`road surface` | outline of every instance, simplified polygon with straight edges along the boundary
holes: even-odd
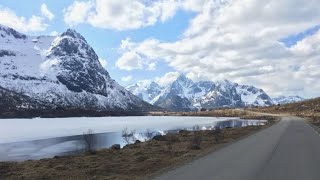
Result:
[[[320,180],[320,136],[314,129],[303,120],[295,117],[284,117],[283,120],[269,128],[263,130],[255,134],[231,144],[193,162],[155,178],[157,179],[166,180]]]

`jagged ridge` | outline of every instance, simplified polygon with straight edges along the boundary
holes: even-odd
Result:
[[[264,91],[253,86],[241,85],[231,82],[227,80],[218,82],[204,81],[194,82],[186,77],[185,75],[181,74],[177,79],[166,87],[162,87],[154,82],[143,83],[139,83],[128,86],[127,89],[142,99],[154,105],[176,111],[185,111],[206,108],[233,107],[256,106],[269,106],[274,103],[271,99]],[[157,87],[155,91],[153,90]]]

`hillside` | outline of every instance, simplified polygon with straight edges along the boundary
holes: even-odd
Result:
[[[251,110],[264,112],[271,113],[285,113],[299,116],[306,117],[320,116],[320,97],[318,98],[316,98],[288,104],[278,106],[264,107],[254,108]]]

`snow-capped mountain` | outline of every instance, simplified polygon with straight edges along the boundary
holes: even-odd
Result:
[[[185,75],[181,74],[177,79],[166,87],[162,87],[154,82],[142,85],[138,83],[129,86],[125,88],[142,99],[154,105],[176,111],[185,111],[203,108],[233,107],[256,106],[268,106],[273,105],[273,101],[271,99],[264,91],[253,86],[241,85],[226,80],[217,82],[205,81],[194,82],[186,77]],[[148,85],[152,83],[152,87]],[[155,91],[153,87],[157,87]]]
[[[156,83],[151,81],[140,81],[135,84],[127,86],[126,89],[132,93],[136,96],[145,101],[151,103],[154,98],[158,95],[159,95],[162,89],[162,87]]]
[[[273,97],[273,102],[276,104],[285,104],[297,102],[305,100],[305,99],[299,96],[279,96],[274,98]]]
[[[17,93],[34,100],[43,102],[53,107],[63,107],[113,111],[126,110],[139,110],[153,107],[138,98],[121,86],[114,80],[110,77],[108,72],[101,65],[98,57],[95,52],[85,39],[85,38],[75,31],[70,29],[58,36],[28,36],[18,32],[11,28],[0,25],[0,86],[8,91]]]

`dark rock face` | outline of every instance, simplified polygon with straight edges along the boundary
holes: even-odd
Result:
[[[7,50],[0,49],[0,57],[9,56],[16,56],[16,54],[14,52]]]
[[[273,103],[269,96],[265,93],[264,92],[258,96],[260,98],[264,100],[266,101],[264,101],[267,106],[269,106],[273,105]]]
[[[185,93],[184,92],[185,87],[191,87],[194,83],[189,79],[183,75],[180,75],[177,79],[177,80],[172,83],[165,91],[167,92],[155,102],[154,105],[165,108],[171,111],[190,111],[192,106],[192,102],[187,98],[180,95]]]
[[[49,58],[53,56],[58,56],[61,60],[58,68],[64,69],[57,76],[58,80],[63,84],[70,90],[76,92],[80,92],[84,91],[105,96],[108,96],[107,89],[108,87],[112,89],[113,80],[111,80],[109,75],[107,71],[103,68],[99,62],[98,57],[93,49],[88,45],[86,41],[81,35],[74,31],[69,29],[69,30],[61,35],[61,37],[64,37],[59,43],[58,45],[52,48],[52,53],[47,57]],[[107,85],[106,80],[110,83]]]
[[[202,107],[208,108],[227,107],[240,107],[244,106],[244,104],[241,99],[241,95],[238,94],[236,88],[232,86],[227,86],[227,90],[226,87],[224,85],[220,84],[218,86],[214,85],[210,91],[213,92],[211,96],[209,96],[205,97],[210,99],[211,100],[202,104]]]
[[[164,98],[162,98],[155,102],[154,105],[165,108],[171,111],[190,111],[191,109],[191,103],[187,98],[181,97],[176,94],[172,94],[174,93],[168,95]]]
[[[161,135],[157,135],[155,136],[151,139],[158,141],[165,141],[166,140],[164,136]]]
[[[42,109],[47,107],[43,102],[33,99],[25,95],[21,94],[20,93],[11,91],[0,86],[0,114],[9,111],[20,109]]]

